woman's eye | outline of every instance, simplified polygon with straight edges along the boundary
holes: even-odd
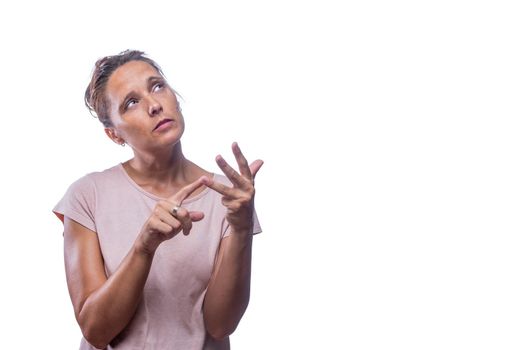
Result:
[[[129,109],[127,108],[131,107],[138,102],[136,99],[130,99],[125,105],[125,109]]]
[[[163,88],[164,86],[164,84],[162,83],[158,83],[154,85],[152,90],[154,91],[152,92],[155,92]]]

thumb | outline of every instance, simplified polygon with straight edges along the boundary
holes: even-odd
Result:
[[[193,211],[189,212],[190,219],[194,222],[202,220],[204,217],[204,213],[202,212]]]

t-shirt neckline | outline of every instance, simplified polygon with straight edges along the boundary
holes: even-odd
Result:
[[[132,179],[124,168],[122,163],[118,163],[117,167],[130,184],[136,189],[143,194],[157,201],[162,200],[166,200],[167,198],[160,197],[145,190],[140,186]],[[192,197],[190,197],[184,200],[183,203],[190,203],[198,200],[204,196],[210,191],[210,187],[206,187],[203,191]],[[213,181],[217,180],[216,179],[216,175],[217,174],[213,173]]]

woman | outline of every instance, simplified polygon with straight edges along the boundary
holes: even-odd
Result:
[[[89,174],[73,183],[54,211],[64,224],[65,258],[67,282],[76,317],[83,334],[80,349],[229,349],[228,336],[234,331],[249,302],[252,235],[261,231],[254,208],[254,176],[263,164],[260,159],[249,165],[236,143],[231,146],[239,168],[238,173],[219,155],[215,160],[226,176],[212,174],[184,158],[180,141],[184,131],[184,122],[174,90],[168,85],[159,66],[140,51],[125,51],[118,55],[105,57],[97,62],[91,81],[86,91],[86,104],[104,125],[107,136],[117,144],[131,146],[134,158],[104,171]]]

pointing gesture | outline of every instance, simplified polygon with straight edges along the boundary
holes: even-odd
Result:
[[[188,235],[192,227],[192,222],[201,221],[205,215],[201,212],[187,210],[181,206],[183,201],[204,184],[204,177],[202,177],[192,183],[184,187],[175,194],[167,199],[158,201],[151,215],[145,223],[140,233],[139,238],[143,247],[146,252],[153,253],[160,244],[164,241],[172,238],[182,230],[184,235]]]
[[[232,229],[236,232],[252,233],[254,205],[254,196],[255,194],[254,181],[255,176],[263,164],[263,160],[256,160],[249,165],[236,142],[232,146],[232,150],[237,162],[239,169],[239,173],[234,169],[219,155],[216,158],[217,164],[232,183],[234,187],[229,187],[205,177],[203,180],[205,185],[223,195],[222,203],[228,208],[226,218]]]

